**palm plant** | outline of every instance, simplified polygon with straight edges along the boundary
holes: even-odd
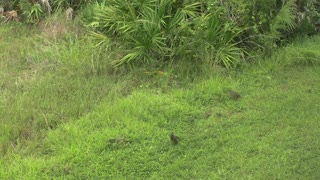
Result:
[[[127,1],[119,0],[110,0],[98,5],[95,10],[94,20],[89,24],[93,27],[104,34],[107,38],[100,35],[95,37],[102,37],[103,42],[107,39],[114,43],[114,47],[123,55],[120,59],[117,59],[112,62],[114,65],[118,65],[129,62],[133,60],[139,60],[143,62],[149,62],[155,59],[162,60],[168,59],[174,55],[181,39],[183,39],[182,28],[186,25],[188,20],[195,16],[198,3],[187,3],[179,6],[170,0],[159,1],[155,0],[142,1],[142,0]]]
[[[170,60],[178,56],[193,60],[197,58],[203,58],[221,64],[229,68],[233,66],[238,60],[242,53],[240,48],[236,47],[237,44],[233,41],[238,34],[237,32],[231,33],[236,28],[230,27],[224,27],[224,22],[220,19],[215,17],[216,13],[212,13],[205,16],[201,16],[203,9],[203,3],[188,1],[177,1],[165,0],[161,1],[153,0],[144,1],[140,0],[131,1],[115,0],[109,0],[96,6],[94,20],[88,25],[102,33],[92,33],[95,39],[100,39],[97,44],[101,44],[105,42],[111,43],[116,51],[121,57],[112,61],[112,64],[119,65],[130,62],[134,60],[142,62]]]
[[[94,16],[85,23],[94,30],[92,33],[100,45],[104,42],[108,42],[108,46],[112,51],[114,59],[111,64],[118,65],[134,61],[139,62],[149,62],[170,60],[178,58],[189,60],[208,60],[212,63],[217,64],[221,64],[228,68],[234,67],[247,52],[243,48],[252,48],[252,46],[243,46],[249,42],[255,47],[272,47],[275,42],[282,38],[284,34],[295,28],[295,17],[296,9],[295,0],[285,0],[281,1],[271,0],[258,0],[253,2],[249,2],[245,0],[227,0],[220,1],[215,0],[207,1],[178,0],[174,1],[170,0],[105,0],[100,3],[96,3],[92,8],[91,14]]]
[[[196,46],[198,50],[197,56],[199,54],[201,59],[209,60],[211,63],[218,64],[222,65],[228,69],[235,66],[244,55],[244,49],[240,48],[235,38],[238,37],[243,30],[239,28],[231,21],[229,21],[219,14],[222,11],[212,11],[207,15],[200,18],[203,21],[198,21],[196,34],[195,38]]]
[[[270,26],[270,32],[275,39],[277,39],[281,37],[281,32],[286,32],[294,30],[294,29],[296,25],[295,21],[296,17],[297,7],[295,1],[296,0],[290,0],[285,3],[286,2],[283,2],[282,7],[278,13],[276,15],[271,21]]]
[[[296,26],[295,20],[296,20],[297,9],[296,0],[258,0],[251,2],[244,0],[228,0],[231,11],[231,20],[236,23],[237,27],[243,27],[245,29],[239,37],[243,43],[242,45],[246,45],[247,48],[262,48],[266,51],[270,51],[272,48],[277,46],[276,42],[281,42],[281,39],[284,39]]]
[[[271,54],[273,48],[277,47],[279,43],[281,43],[282,39],[286,39],[284,37],[295,29],[296,25],[296,19],[297,7],[295,1],[296,0],[291,0],[287,1],[283,1],[278,11],[275,12],[272,18],[270,18],[268,26],[268,31],[264,33],[264,34],[260,36],[260,39],[263,44],[264,50],[267,56]]]
[[[25,18],[27,23],[33,23],[31,24],[38,23],[44,15],[44,12],[41,5],[38,3],[34,3],[28,0],[20,0],[19,3],[19,8],[21,9],[22,13],[22,14]]]
[[[30,9],[30,10],[27,16],[27,22],[34,23],[36,23],[40,21],[41,16],[43,16],[43,11],[41,5],[39,3],[35,3]]]

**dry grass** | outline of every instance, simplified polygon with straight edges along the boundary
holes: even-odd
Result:
[[[80,28],[72,21],[68,20],[65,16],[61,15],[58,15],[50,17],[50,19],[43,21],[38,24],[38,28],[40,29],[41,33],[42,36],[50,40],[54,40],[61,39],[71,34],[75,36],[79,36],[81,32]]]

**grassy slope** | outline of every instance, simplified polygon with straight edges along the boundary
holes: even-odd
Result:
[[[122,79],[115,81],[92,73],[88,78],[84,69],[69,69],[67,74],[61,67],[75,67],[74,63],[61,62],[64,66],[55,65],[55,70],[43,72],[41,77],[45,80],[26,85],[30,91],[17,92],[18,98],[12,97],[13,105],[5,107],[7,112],[2,112],[2,121],[7,122],[7,127],[0,127],[6,131],[14,125],[28,132],[34,130],[34,136],[41,132],[38,126],[44,129],[40,137],[8,144],[6,155],[0,161],[0,175],[3,179],[16,178],[38,179],[51,178],[90,179],[109,178],[194,179],[220,178],[228,179],[319,179],[320,159],[319,155],[320,117],[320,95],[318,90],[320,86],[320,66],[310,66],[310,62],[316,63],[320,56],[319,37],[286,48],[267,62],[253,67],[245,68],[240,72],[234,72],[227,76],[212,74],[206,74],[209,78],[200,82],[195,82],[190,85],[169,89],[163,92],[144,87],[135,90],[128,96],[113,96],[131,83]],[[35,116],[38,123],[32,123],[27,129],[18,126],[20,120],[28,124],[24,117]],[[182,139],[178,145],[172,145],[168,137],[172,131]],[[228,94],[228,89],[238,90],[242,97],[234,101]],[[3,75],[9,76],[10,69],[3,65]],[[15,133],[8,135],[3,132],[2,137],[10,139]],[[11,125],[8,120],[11,116],[16,117]],[[10,104],[6,98],[0,98],[6,105]],[[46,127],[47,120],[51,124],[56,125],[50,128]],[[145,82],[146,87],[155,79],[150,79]],[[33,98],[36,104],[31,104],[27,97]],[[14,92],[6,91],[8,96],[13,96]],[[59,116],[62,110],[65,114],[64,119]],[[2,91],[15,89],[6,86]],[[27,110],[13,113],[18,108]],[[4,83],[10,85],[9,80],[3,80]],[[46,113],[35,115],[40,110]],[[34,99],[42,93],[41,99]],[[64,98],[58,93],[60,88]],[[67,96],[74,98],[64,100]],[[25,97],[25,101],[18,100]]]

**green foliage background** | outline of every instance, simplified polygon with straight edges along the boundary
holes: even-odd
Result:
[[[236,66],[241,62],[257,52],[262,52],[267,56],[276,48],[296,37],[305,34],[315,34],[315,28],[313,23],[320,18],[319,12],[320,2],[313,0],[258,0],[254,1],[238,0],[204,0],[198,1],[188,0],[77,0],[49,0],[53,12],[61,13],[68,8],[73,8],[76,12],[78,21],[89,31],[97,46],[103,46],[109,54],[109,63],[115,66],[127,64],[136,65],[147,64],[158,65],[164,63],[169,64],[183,58],[184,61],[201,62],[206,61],[213,65],[221,65],[229,69]],[[21,15],[23,22],[38,24],[49,15],[38,0],[14,0],[0,2],[8,10],[16,9]]]
[[[320,143],[319,105],[320,57],[319,36],[300,39],[301,35],[312,35],[316,33],[313,23],[319,18],[319,2],[314,0],[300,1],[262,0],[250,1],[240,0],[160,1],[150,0],[50,1],[53,11],[50,16],[41,4],[30,0],[0,1],[6,10],[18,10],[20,22],[3,22],[1,17],[0,39],[0,179],[99,179],[103,178],[120,179],[273,179],[317,179],[319,175],[320,160],[318,156]],[[75,20],[65,19],[64,12],[69,6],[75,10]],[[172,131],[182,139],[178,145],[173,145],[168,137]],[[239,98],[235,98],[229,92],[235,92]]]

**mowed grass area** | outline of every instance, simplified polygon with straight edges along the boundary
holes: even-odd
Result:
[[[0,179],[195,179],[320,179],[320,120],[320,37],[313,37],[300,41],[280,50],[270,58],[263,60],[256,59],[256,63],[228,72],[215,68],[204,67],[201,72],[187,71],[188,65],[182,65],[176,69],[168,67],[163,69],[136,69],[129,72],[113,72],[96,59],[105,59],[96,54],[94,50],[82,45],[89,43],[71,39],[47,44],[38,39],[41,45],[46,44],[45,48],[37,51],[32,48],[35,36],[25,35],[23,44],[29,41],[31,45],[22,46],[18,45],[14,54],[7,53],[16,49],[10,48],[18,41],[18,37],[0,43],[1,48],[9,48],[1,52],[1,56],[6,58],[1,61],[1,109],[0,126],[1,144]],[[169,136],[171,131],[181,138],[177,146],[171,142]],[[34,66],[38,68],[35,74],[31,71]],[[239,93],[241,97],[234,96],[232,91]],[[30,76],[25,77],[23,72]],[[2,34],[8,33],[2,30]]]

